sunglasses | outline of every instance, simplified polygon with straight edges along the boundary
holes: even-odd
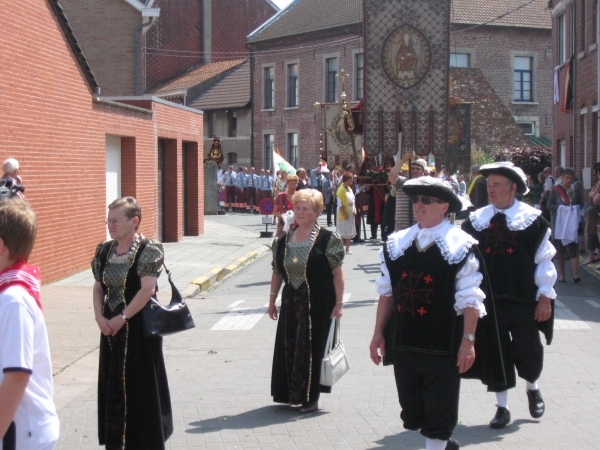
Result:
[[[429,205],[433,202],[440,203],[440,204],[445,202],[438,199],[434,199],[433,197],[415,195],[410,197],[412,204],[416,204],[420,201],[425,205]]]

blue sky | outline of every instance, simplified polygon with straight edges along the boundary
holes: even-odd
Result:
[[[290,4],[292,0],[271,0],[278,6],[282,9],[283,9],[288,5]]]

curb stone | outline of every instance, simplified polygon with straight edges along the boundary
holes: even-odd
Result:
[[[271,244],[264,244],[254,250],[248,253],[222,268],[214,268],[192,281],[182,292],[182,296],[185,298],[190,298],[208,290],[225,277],[240,270],[248,264],[262,256],[271,250]]]

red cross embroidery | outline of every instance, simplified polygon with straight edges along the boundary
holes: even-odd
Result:
[[[514,251],[512,248],[513,247],[509,247],[507,250],[507,253],[511,254],[511,256]]]
[[[428,312],[423,308],[425,307],[422,307],[416,311],[422,316]]]
[[[402,275],[402,279],[404,279],[408,277],[408,275],[406,271],[404,271]]]
[[[491,248],[489,247],[485,250],[487,254],[490,254],[491,252]]]
[[[433,280],[429,274],[428,273],[427,277],[424,277],[424,280],[426,283],[427,284],[431,283]]]

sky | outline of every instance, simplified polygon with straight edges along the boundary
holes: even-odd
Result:
[[[293,0],[272,0],[273,2],[274,3],[282,9],[283,9],[289,5],[292,1]]]

